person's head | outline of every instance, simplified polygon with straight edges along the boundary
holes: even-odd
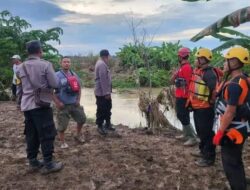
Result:
[[[61,63],[61,68],[66,71],[68,71],[70,69],[71,63],[71,59],[69,57],[65,56],[63,58],[62,56]]]
[[[236,46],[238,47],[233,47],[225,54],[224,59],[225,57],[224,68],[223,72],[228,72],[230,74],[234,71],[239,70],[246,64],[250,64],[250,59],[248,50],[240,46]]]
[[[102,60],[106,63],[108,63],[109,57],[110,55],[108,50],[106,49],[104,49],[100,51],[100,56]]]
[[[11,58],[11,62],[14,66],[15,63],[17,65],[21,63],[21,57],[18,55],[13,55]]]
[[[196,58],[195,65],[198,69],[199,68],[207,67],[210,62],[212,59],[212,54],[211,50],[210,50],[206,48],[201,48],[196,52],[195,56]]]
[[[187,61],[189,57],[190,53],[190,52],[189,48],[183,47],[179,49],[177,54],[178,56],[179,63],[182,63],[183,61]]]
[[[39,40],[33,40],[26,43],[26,48],[29,55],[34,55],[40,57],[42,57],[42,48],[41,44]]]

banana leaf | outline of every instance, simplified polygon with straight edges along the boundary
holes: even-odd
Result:
[[[248,49],[250,49],[250,40],[245,38],[240,38],[242,39],[234,39],[226,41],[226,42],[212,50],[213,52],[220,51],[224,50],[237,44],[238,45],[239,45]]]
[[[222,28],[231,26],[236,27],[237,27],[241,24],[250,21],[250,7],[246,7],[241,9],[240,9],[224,17],[213,24],[209,26],[191,38],[191,41],[195,42],[201,39],[206,36],[212,35],[218,33]]]
[[[224,28],[220,29],[220,32],[225,33],[236,36],[243,38],[247,38],[250,39],[250,36],[244,34],[240,32],[236,31],[232,29],[227,28]]]

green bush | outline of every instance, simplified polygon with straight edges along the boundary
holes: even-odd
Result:
[[[168,71],[161,69],[157,69],[156,67],[152,67],[150,71],[151,79],[152,88],[153,87],[158,87],[167,86],[169,84],[170,76],[169,71]],[[139,78],[140,86],[145,87],[149,87],[149,74],[147,69],[145,68],[140,68],[139,71]]]
[[[47,42],[57,41],[56,42],[60,43],[59,36],[63,33],[62,29],[57,27],[49,29],[45,31],[41,30],[31,30],[31,25],[25,20],[17,16],[13,16],[9,11],[5,10],[5,11],[0,12],[0,55],[1,59],[0,60],[0,68],[1,66],[0,75],[1,88],[6,89],[10,87],[12,79],[13,73],[12,68],[10,63],[10,59],[14,54],[19,54],[24,61],[26,57],[27,59],[27,54],[25,46],[28,41],[33,40],[40,40],[41,42],[44,54],[44,59],[52,62],[53,63],[58,64],[59,54],[57,50],[51,45]],[[0,92],[4,93],[2,89],[0,89]],[[57,67],[59,65],[54,65]]]
[[[116,78],[112,80],[112,87],[115,88],[133,88],[137,86],[135,77],[133,76],[128,76],[127,78],[121,77],[123,78]]]

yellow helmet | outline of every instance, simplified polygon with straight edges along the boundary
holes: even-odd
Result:
[[[239,59],[242,63],[246,64],[250,64],[250,60],[249,53],[247,49],[240,46],[236,47],[233,47],[225,54],[224,58],[228,59],[235,58]]]
[[[211,61],[212,57],[212,53],[211,50],[210,50],[206,48],[201,48],[196,52],[195,56],[199,58],[201,57],[205,57],[207,60]]]

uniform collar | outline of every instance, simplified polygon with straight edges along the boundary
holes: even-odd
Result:
[[[28,57],[28,61],[30,59],[35,59],[39,60],[41,58],[35,55],[29,55]]]

